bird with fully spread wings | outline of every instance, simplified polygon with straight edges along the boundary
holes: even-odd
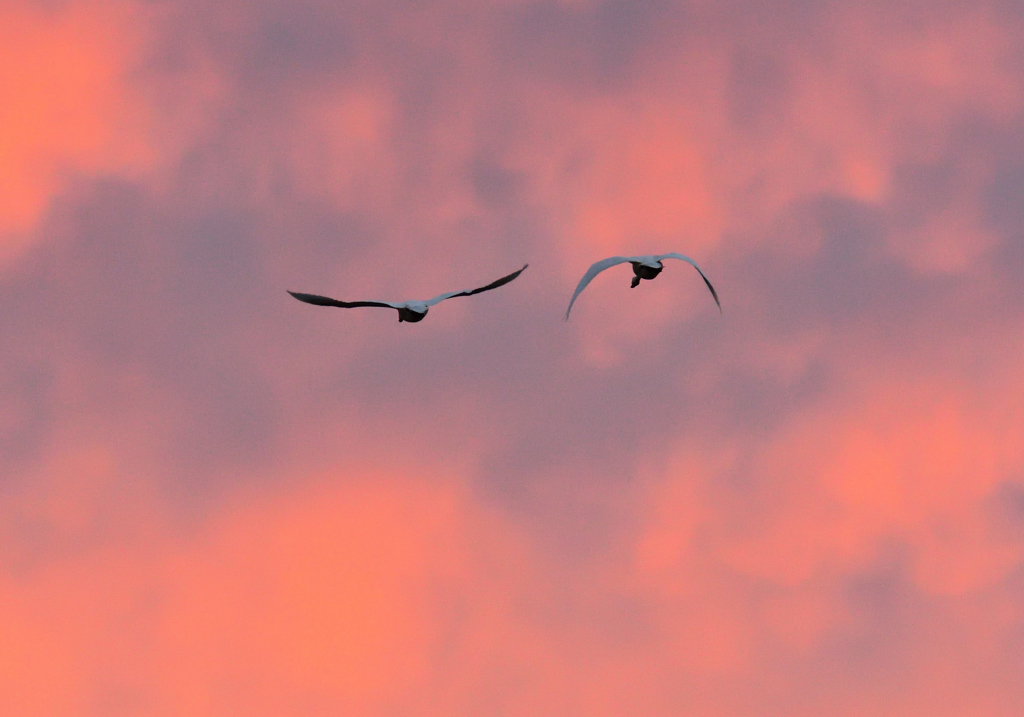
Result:
[[[374,307],[392,308],[398,311],[399,322],[408,322],[413,323],[421,321],[426,315],[430,307],[451,298],[473,295],[500,287],[514,280],[528,267],[526,263],[522,268],[485,286],[470,290],[448,292],[424,301],[415,300],[400,302],[365,301],[345,302],[326,297],[289,291],[292,296],[300,301],[313,305],[345,308]]]
[[[568,320],[571,309],[578,296],[599,273],[613,266],[627,262],[632,264],[634,275],[632,279],[631,288],[635,288],[642,280],[652,280],[660,274],[664,267],[662,261],[671,258],[684,261],[692,265],[700,274],[711,293],[721,313],[721,305],[716,290],[692,258],[676,253],[668,253],[659,255],[650,255],[629,257],[615,256],[594,263],[588,270],[578,284],[570,302],[564,320]]]

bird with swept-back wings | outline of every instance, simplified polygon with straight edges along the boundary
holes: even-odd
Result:
[[[424,301],[415,300],[399,302],[365,301],[344,302],[326,297],[288,291],[292,296],[300,301],[313,305],[345,308],[368,307],[378,307],[391,308],[398,311],[399,322],[408,322],[413,323],[421,321],[426,315],[430,307],[435,305],[447,299],[464,296],[469,296],[500,287],[514,280],[527,268],[528,263],[520,269],[485,286],[470,290],[445,293]]]
[[[599,273],[613,266],[627,262],[632,264],[634,275],[632,279],[631,288],[635,288],[642,280],[652,280],[660,274],[664,267],[662,261],[669,258],[682,260],[692,265],[700,274],[711,293],[721,313],[721,305],[716,290],[692,258],[676,253],[666,253],[668,254],[627,257],[615,256],[594,263],[588,270],[578,284],[567,309],[565,320],[568,320],[571,309],[578,296]]]

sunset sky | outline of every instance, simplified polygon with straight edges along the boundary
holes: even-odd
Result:
[[[1024,8],[1014,0],[0,0],[0,715],[19,717],[1017,717],[1024,704]],[[530,263],[507,287],[436,306],[421,324],[399,324],[393,310],[315,308],[292,300],[286,289],[350,299],[408,300],[481,285]],[[610,255],[676,251],[695,257],[722,296],[721,316],[696,273],[680,261],[632,291],[628,265],[599,275],[562,321],[574,284],[593,261]]]

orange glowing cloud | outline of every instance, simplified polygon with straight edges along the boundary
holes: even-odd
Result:
[[[389,489],[362,487],[259,506],[224,515],[198,537],[182,543],[165,534],[158,543],[102,547],[81,558],[58,559],[19,578],[7,576],[0,586],[3,688],[0,704],[21,714],[86,714],[105,689],[124,689],[149,703],[155,715],[185,710],[193,714],[218,714],[247,704],[259,714],[276,714],[275,701],[290,694],[323,693],[355,703],[384,697],[397,688],[396,672],[408,686],[418,683],[428,669],[427,651],[434,636],[425,603],[432,577],[440,579],[455,559],[452,529],[458,531],[457,505],[445,492],[392,484]],[[133,648],[116,635],[124,630],[149,637]],[[156,600],[148,609],[138,601]]]
[[[786,586],[804,586],[821,574],[848,573],[865,569],[894,543],[905,543],[912,552],[913,575],[922,591],[958,594],[991,586],[1006,577],[1022,557],[1021,545],[992,530],[988,506],[1000,483],[1024,461],[1024,445],[1016,428],[993,421],[991,412],[972,405],[964,395],[928,384],[902,383],[877,385],[869,395],[829,409],[826,417],[816,411],[790,426],[759,455],[760,496],[768,512],[758,512],[747,526],[741,509],[734,522],[719,510],[706,484],[710,476],[734,463],[727,452],[705,465],[691,461],[672,467],[670,480],[658,489],[656,504],[663,506],[649,523],[637,557],[642,575],[676,575],[685,585],[696,545],[711,540],[724,563],[743,573]]]
[[[289,713],[317,703],[364,715],[383,702],[412,705],[418,714],[433,714],[422,695],[438,678],[438,657],[450,648],[461,662],[466,649],[506,651],[494,639],[511,639],[504,570],[489,578],[480,572],[499,554],[513,566],[520,552],[503,522],[470,503],[463,489],[373,473],[360,476],[334,472],[299,489],[242,502],[218,513],[191,535],[175,534],[150,498],[127,500],[138,521],[124,535],[101,537],[83,549],[26,561],[19,575],[8,570],[19,561],[6,554],[0,579],[0,689],[0,708],[20,714],[93,714],[96,704],[130,705],[148,714],[216,715],[241,710],[254,715]],[[26,518],[86,542],[104,508],[86,495],[81,509],[95,519],[53,510],[28,496],[15,511],[9,503],[6,524]],[[53,470],[73,479],[81,468],[107,475],[109,462],[87,455]]]
[[[144,12],[130,3],[73,2],[47,11],[31,3],[7,2],[0,9],[0,235],[8,235],[0,244],[8,255],[27,240],[13,237],[30,232],[51,199],[75,173],[136,175],[152,162],[145,109],[132,94],[125,81],[137,57],[145,27]]]

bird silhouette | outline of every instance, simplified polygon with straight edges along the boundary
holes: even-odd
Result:
[[[415,300],[400,302],[368,301],[361,301],[345,302],[322,296],[288,291],[294,298],[309,304],[342,308],[375,307],[391,308],[398,311],[399,322],[408,322],[413,323],[421,321],[427,314],[430,307],[450,298],[473,295],[500,287],[516,279],[529,265],[525,264],[522,268],[485,286],[469,290],[448,292],[423,301]]]
[[[700,274],[711,293],[721,313],[721,306],[717,292],[694,260],[686,256],[674,252],[665,254],[627,257],[615,256],[596,262],[590,267],[578,284],[570,302],[564,320],[568,320],[571,309],[578,296],[599,273],[613,266],[627,262],[632,264],[634,275],[632,279],[631,288],[638,286],[641,280],[654,280],[663,270],[663,260],[671,258],[684,261],[692,265]]]

